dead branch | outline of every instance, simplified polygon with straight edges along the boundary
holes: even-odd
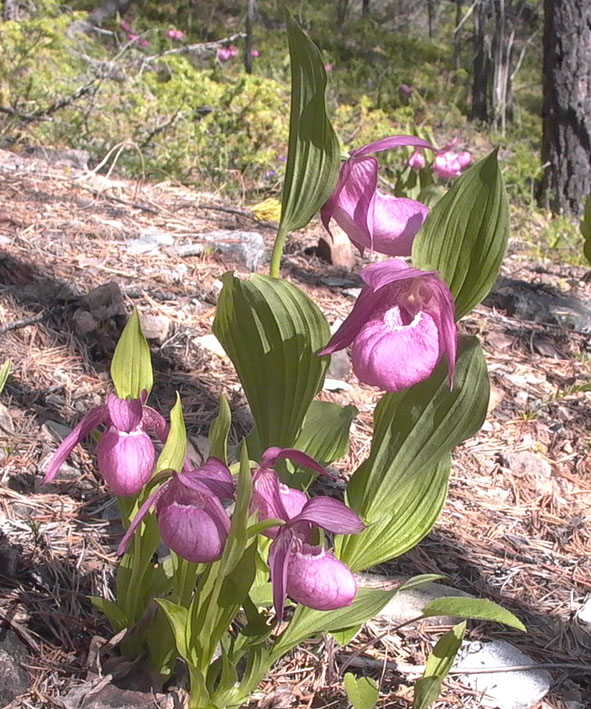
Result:
[[[246,33],[237,33],[228,37],[213,41],[204,43],[187,45],[180,47],[167,50],[155,55],[144,57],[143,59],[148,62],[153,61],[164,56],[187,54],[198,56],[206,56],[215,52],[219,47],[246,37]]]
[[[44,120],[56,112],[70,105],[84,96],[95,93],[98,88],[99,79],[94,79],[86,85],[80,87],[68,96],[60,98],[48,106],[30,113],[23,113],[11,106],[0,106],[0,112],[13,117],[17,118],[24,123],[29,123],[40,120]]]

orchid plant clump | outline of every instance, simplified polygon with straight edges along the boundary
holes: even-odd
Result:
[[[280,224],[268,276],[257,274],[245,280],[226,272],[212,329],[235,367],[251,410],[254,428],[231,455],[228,444],[232,413],[224,396],[209,432],[209,458],[197,465],[187,453],[185,426],[179,397],[168,420],[147,404],[153,381],[150,354],[135,311],[121,336],[110,369],[116,393],[86,415],[57,450],[45,474],[48,483],[76,445],[97,428],[104,427],[97,448],[98,470],[119,502],[125,532],[117,550],[121,558],[113,600],[94,598],[117,632],[124,632],[123,653],[145,658],[162,681],[171,675],[178,657],[187,665],[190,707],[241,707],[276,660],[308,638],[328,632],[340,643],[346,642],[398,592],[360,586],[356,573],[399,556],[419,542],[432,528],[445,501],[453,447],[478,431],[484,419],[488,400],[488,373],[477,338],[459,335],[457,321],[486,296],[496,276],[507,238],[507,203],[494,153],[467,170],[431,209],[418,200],[379,191],[376,152],[402,146],[434,152],[431,142],[412,136],[393,136],[351,152],[341,165],[339,144],[325,110],[326,70],[320,52],[288,15],[292,79],[290,136]],[[305,225],[318,210],[327,229],[334,219],[361,250],[377,250],[391,257],[362,270],[363,289],[347,318],[332,336],[325,316],[301,289],[279,277],[282,251],[288,233]],[[311,481],[331,475],[327,467],[345,455],[356,408],[319,399],[331,353],[350,346],[354,371],[359,380],[384,392],[375,410],[371,448],[365,461],[347,477],[344,499],[309,494]],[[465,634],[465,622],[444,636],[416,689],[414,706],[423,709],[433,701]],[[488,601],[451,598],[426,605],[423,615],[449,614],[503,622],[522,628],[515,616]],[[162,542],[170,552],[158,563],[153,558]],[[429,575],[410,580],[413,587],[434,579]],[[424,169],[417,152],[413,169]]]

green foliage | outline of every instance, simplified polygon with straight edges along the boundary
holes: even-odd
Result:
[[[153,383],[153,377],[150,350],[142,331],[138,312],[134,310],[118,341],[111,364],[111,375],[118,397],[122,399],[138,399],[143,392],[150,393]]]
[[[2,393],[8,379],[10,372],[11,364],[11,360],[6,360],[0,367],[0,393]]]
[[[584,240],[583,253],[588,262],[591,263],[591,197],[588,197],[585,203],[583,218],[580,223],[580,230]]]
[[[375,705],[379,696],[379,690],[376,683],[372,678],[364,677],[357,678],[351,673],[346,673],[344,677],[344,685],[348,698],[354,709],[372,709]]]
[[[427,660],[424,676],[415,683],[413,709],[426,709],[438,698],[443,680],[448,674],[452,667],[464,636],[466,628],[465,620],[451,629],[438,641]]]

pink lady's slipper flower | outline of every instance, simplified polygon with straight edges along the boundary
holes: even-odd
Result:
[[[232,58],[237,56],[238,54],[238,49],[235,45],[231,45],[228,47],[228,51],[230,55]]]
[[[175,29],[169,29],[166,34],[167,37],[172,40],[180,41],[184,39],[184,34],[181,30]]]
[[[232,58],[233,56],[229,48],[224,47],[220,47],[217,51],[217,59],[221,62],[226,62]]]
[[[471,155],[469,151],[457,152],[449,147],[441,150],[436,153],[433,163],[433,171],[439,178],[450,178],[460,176],[462,172],[471,162]]]
[[[418,148],[411,155],[408,160],[407,164],[411,169],[415,171],[419,171],[426,166],[426,159],[424,153],[422,149]]]
[[[393,256],[409,256],[414,237],[427,217],[428,207],[412,199],[394,197],[378,190],[378,160],[372,154],[391,148],[406,146],[434,149],[428,142],[415,136],[401,135],[383,139],[352,151],[349,158],[342,163],[336,190],[321,209],[321,220],[330,234],[329,224],[332,218],[343,229],[362,254],[366,248]]]
[[[104,424],[108,427],[100,438],[97,448],[97,455],[99,471],[114,494],[121,496],[136,495],[150,478],[155,463],[155,448],[146,430],[154,432],[162,439],[166,437],[167,425],[163,417],[156,411],[145,404],[146,396],[133,400],[121,399],[110,393],[106,404],[92,409],[62,442],[51,460],[44,479],[44,484],[51,482],[64,462],[78,443],[95,429]]]
[[[196,563],[208,563],[219,558],[223,551],[230,527],[230,520],[219,498],[231,499],[233,495],[233,485],[231,473],[221,460],[211,457],[197,469],[174,474],[170,479],[148,497],[141,507],[119,545],[117,552],[121,555],[125,552],[133,534],[154,505],[158,525],[162,539],[166,545],[184,559]]]
[[[290,596],[295,601],[316,610],[330,610],[350,605],[356,596],[356,584],[352,573],[346,565],[321,546],[312,544],[314,525],[335,533],[356,533],[364,530],[364,525],[355,513],[337,500],[327,497],[308,498],[304,493],[281,484],[278,475],[272,468],[278,459],[286,458],[322,473],[327,473],[317,462],[302,452],[292,449],[269,448],[264,454],[259,467],[253,477],[253,497],[252,508],[257,511],[260,519],[281,519],[285,521],[285,525],[267,530],[267,535],[274,539],[269,551],[269,562],[273,592],[273,601],[278,619],[282,618],[286,596]]]
[[[352,368],[360,381],[388,392],[400,391],[428,378],[443,355],[447,357],[449,379],[452,384],[456,355],[456,327],[454,319],[455,306],[452,294],[436,272],[415,269],[398,259],[391,259],[363,269],[361,277],[365,284],[351,312],[320,354],[325,355],[352,345]]]
[[[125,32],[128,33],[132,33],[133,29],[131,24],[129,20],[125,18],[123,18],[120,23],[120,29]]]
[[[258,58],[260,56],[260,52],[256,49],[252,49],[250,52],[250,56],[254,58]]]

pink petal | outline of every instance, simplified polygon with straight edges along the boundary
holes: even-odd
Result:
[[[143,408],[141,399],[128,400],[119,398],[113,394],[109,394],[107,400],[107,407],[111,424],[116,428],[121,431],[129,432],[138,427],[142,421]]]
[[[257,512],[259,521],[270,519],[278,519],[289,520],[288,513],[284,505],[284,500],[281,494],[279,477],[276,472],[270,469],[258,468],[253,477],[253,492],[251,502],[251,512]],[[279,528],[272,528],[267,531],[267,536],[275,536]]]
[[[208,563],[221,557],[230,526],[230,521],[223,507],[217,498],[201,495],[185,487],[177,479],[173,479],[164,494],[157,499],[156,508],[159,528],[163,541],[181,557],[195,563]]]
[[[226,465],[220,460],[211,456],[197,469],[180,472],[177,477],[185,486],[193,490],[202,494],[207,494],[222,498],[232,499],[234,492],[234,486],[232,476]]]
[[[370,321],[363,327],[353,343],[352,352],[352,367],[357,377],[363,382],[389,392],[396,392],[411,386],[429,376],[437,364],[441,355],[438,329],[433,317],[424,312],[419,312],[410,323],[405,323],[398,307],[394,306],[383,317]]]
[[[43,484],[50,483],[56,475],[59,469],[68,457],[76,445],[92,431],[108,420],[107,405],[102,405],[93,409],[85,416],[62,442],[56,451],[50,462],[43,480]]]
[[[165,484],[149,495],[149,496],[140,507],[120,543],[117,549],[117,555],[122,556],[126,551],[132,536],[151,508],[168,487],[169,483],[165,483]]]
[[[325,496],[319,496],[309,500],[298,515],[290,520],[290,526],[304,522],[312,523],[334,533],[345,534],[353,534],[363,531],[365,525],[355,513],[343,503],[338,500]]]
[[[332,610],[350,605],[354,599],[357,591],[355,580],[352,573],[346,565],[331,554],[320,547],[303,544],[301,551],[293,553],[289,561],[286,580],[286,592],[291,598],[305,606],[318,610]]]
[[[97,447],[97,454],[99,471],[114,494],[121,496],[128,496],[137,494],[150,478],[155,462],[155,451],[153,443],[147,434],[140,429],[127,433],[112,427],[102,435]]]
[[[287,582],[288,568],[292,555],[293,533],[289,530],[282,530],[270,547],[268,559],[271,580],[273,591],[273,603],[278,620],[281,621],[283,616],[285,600],[287,593]]]
[[[259,466],[263,469],[273,468],[277,461],[283,459],[287,459],[297,464],[311,469],[320,474],[327,475],[330,477],[325,468],[318,463],[315,459],[301,451],[296,449],[288,448],[270,447],[264,452]]]
[[[362,156],[379,152],[392,148],[409,146],[414,147],[425,148],[431,150],[435,150],[434,146],[422,139],[415,136],[407,135],[395,135],[376,141],[350,152],[351,157],[355,157]]]
[[[427,206],[414,200],[406,198],[399,198],[383,193],[377,190],[374,206],[373,249],[378,252],[393,256],[410,256],[414,238],[426,219],[429,211]]]
[[[410,266],[400,259],[390,259],[374,264],[362,270],[360,274],[363,281],[375,291],[376,291],[388,285],[417,277],[422,278],[432,275],[436,275],[436,271],[423,271]],[[404,288],[408,287],[406,283]]]
[[[144,428],[154,432],[163,443],[166,442],[169,431],[169,427],[164,418],[158,411],[149,406],[144,406],[142,422]]]

